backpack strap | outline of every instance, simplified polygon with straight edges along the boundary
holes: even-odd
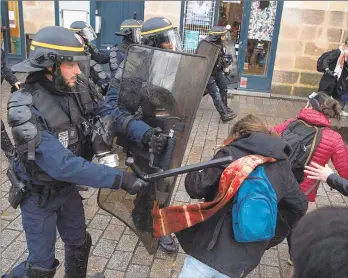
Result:
[[[305,163],[305,166],[309,164],[309,162],[310,162],[315,150],[321,139],[321,134],[322,128],[318,128],[317,126],[311,125],[306,122],[302,120],[297,120],[301,122],[305,125],[305,126],[313,128],[316,130],[315,136],[314,136],[309,155]]]
[[[305,163],[305,166],[309,164],[316,148],[316,147],[319,143],[321,139],[321,133],[323,128],[319,128],[316,126],[311,125],[302,120],[300,120],[302,123],[309,127],[312,127],[316,129],[316,131],[311,148],[310,154],[309,155]],[[308,196],[320,183],[320,181],[316,181],[305,193],[304,191],[305,196]]]

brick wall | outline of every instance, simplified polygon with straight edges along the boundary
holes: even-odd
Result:
[[[271,93],[276,94],[296,96],[307,96],[312,92],[317,90],[321,74],[316,71],[316,65],[318,57],[324,52],[329,50],[338,48],[348,36],[348,2],[344,1],[298,1],[291,3],[293,1],[285,1],[280,28],[280,30]]]

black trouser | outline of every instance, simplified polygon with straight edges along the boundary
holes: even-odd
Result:
[[[207,89],[209,94],[212,98],[214,105],[216,109],[219,113],[221,117],[222,117],[228,113],[227,106],[227,92],[225,91],[221,91],[218,86],[214,77],[210,76],[207,86]]]

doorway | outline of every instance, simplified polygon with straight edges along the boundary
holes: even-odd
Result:
[[[2,37],[3,44],[2,46],[4,49],[8,64],[11,66],[25,59],[25,50],[24,37],[23,22],[23,18],[22,1],[1,1],[1,23],[3,28]]]
[[[221,6],[219,25],[231,24],[231,37],[233,38],[238,60],[238,67],[240,70],[240,80],[238,89],[255,91],[269,93],[270,91],[273,72],[281,17],[283,1],[243,1],[225,0]]]

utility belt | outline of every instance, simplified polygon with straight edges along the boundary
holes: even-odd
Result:
[[[7,177],[11,183],[11,187],[9,193],[8,200],[11,206],[15,209],[32,193],[40,195],[39,207],[43,208],[47,206],[48,201],[52,199],[58,195],[62,194],[69,189],[72,185],[67,183],[63,183],[55,184],[51,183],[46,185],[37,185],[30,182],[23,182],[18,179],[14,172],[13,168],[9,167],[7,171]]]

